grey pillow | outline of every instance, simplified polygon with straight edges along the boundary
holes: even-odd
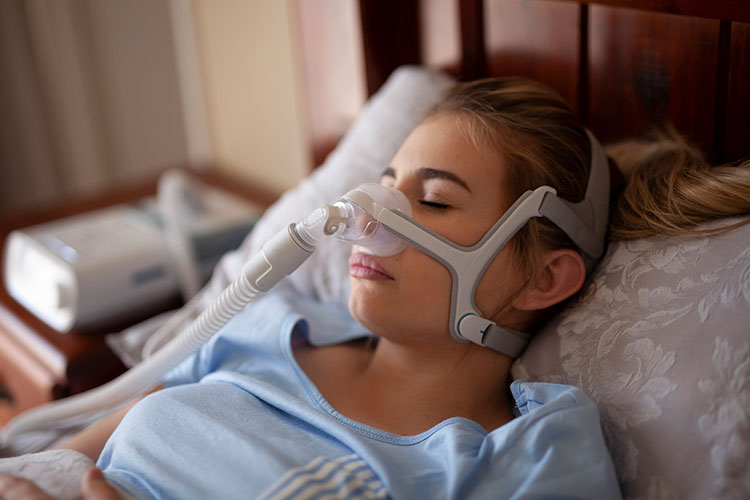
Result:
[[[580,298],[540,331],[513,369],[514,377],[577,385],[590,395],[600,407],[603,427],[626,498],[723,498],[750,498],[750,224],[732,231],[708,237],[657,237],[613,243]]]

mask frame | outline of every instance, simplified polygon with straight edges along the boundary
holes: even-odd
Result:
[[[463,342],[470,341],[493,349],[515,359],[521,354],[531,338],[529,334],[498,325],[489,319],[483,318],[474,301],[477,284],[494,258],[515,234],[533,217],[545,217],[567,234],[580,250],[589,273],[603,253],[608,220],[610,181],[608,161],[603,149],[591,132],[587,130],[590,146],[591,165],[584,198],[579,202],[573,202],[560,198],[553,187],[542,186],[522,194],[477,243],[471,246],[461,246],[436,233],[403,213],[386,208],[361,191],[353,190],[342,197],[359,205],[389,231],[445,266],[451,274],[452,282],[450,313],[450,333],[455,340]]]

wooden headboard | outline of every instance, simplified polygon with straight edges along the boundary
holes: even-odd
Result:
[[[745,0],[358,0],[315,1],[316,9],[298,8],[302,37],[302,54],[306,67],[307,97],[311,104],[310,129],[317,164],[340,136],[341,127],[324,115],[336,112],[334,85],[344,93],[351,80],[331,78],[332,68],[341,61],[339,50],[355,42],[363,56],[356,70],[363,71],[367,94],[373,94],[397,66],[404,64],[422,64],[442,68],[465,80],[486,76],[521,75],[532,77],[556,89],[605,143],[643,134],[651,128],[669,122],[701,148],[714,164],[750,157],[750,2]],[[344,30],[329,28],[355,23],[350,33],[362,34],[360,39],[343,39]],[[319,89],[329,87],[325,96]]]

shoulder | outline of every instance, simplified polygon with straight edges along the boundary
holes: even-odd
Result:
[[[522,468],[525,472],[525,480],[520,487],[527,489],[530,496],[569,496],[573,498],[620,498],[619,487],[612,462],[601,428],[598,409],[592,400],[581,390],[573,386],[515,381],[511,389],[521,416],[502,427],[494,438],[506,447],[506,455],[500,461],[512,460],[514,469]]]
[[[332,302],[323,302],[313,297],[309,297],[287,289],[279,291],[272,291],[250,303],[233,321],[242,321],[250,318],[254,320],[263,319],[270,322],[277,322],[289,317],[293,317],[303,321],[306,333],[312,336],[312,344],[317,345],[326,345],[343,342],[360,337],[366,336],[370,333],[355,321],[349,312],[348,308]]]
[[[540,449],[554,445],[558,449],[576,453],[575,449],[583,443],[590,445],[591,451],[601,454],[607,453],[601,428],[599,412],[595,404],[583,391],[573,386],[546,383],[515,381],[510,386],[520,416],[507,424],[514,427],[514,432],[523,446]],[[563,445],[572,445],[568,451]]]
[[[529,382],[522,380],[517,380],[511,383],[511,391],[521,415],[525,415],[544,408],[545,413],[568,409],[583,408],[598,414],[595,403],[581,390],[574,386],[541,382]]]
[[[286,305],[297,313],[303,321],[302,326],[309,342],[316,346],[326,346],[345,343],[352,340],[370,336],[369,332],[356,321],[351,315],[348,308],[335,303],[323,302],[316,299],[293,294],[285,294],[279,299],[284,301]]]
[[[313,345],[327,345],[344,342],[359,337],[365,336],[367,332],[352,318],[347,309],[336,304],[326,303],[289,291],[272,291],[256,299],[234,317],[222,330],[218,337],[227,340],[241,343],[254,342],[257,338],[264,339],[268,337],[275,339],[297,327]]]

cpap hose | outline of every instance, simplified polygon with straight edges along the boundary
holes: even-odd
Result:
[[[0,448],[6,446],[13,438],[30,431],[47,430],[69,424],[74,418],[119,406],[145,393],[159,382],[165,373],[196,351],[254,298],[272,288],[276,283],[299,267],[313,252],[319,241],[326,236],[333,236],[364,248],[376,255],[395,255],[407,245],[388,231],[383,230],[376,220],[353,201],[343,199],[335,203],[319,208],[304,219],[283,229],[266,242],[258,253],[245,264],[239,276],[225,288],[217,299],[179,334],[151,356],[117,378],[95,389],[31,409],[17,416],[7,424],[0,438]],[[374,184],[365,184],[354,190],[363,192],[383,205],[411,214],[409,202],[400,192]]]

